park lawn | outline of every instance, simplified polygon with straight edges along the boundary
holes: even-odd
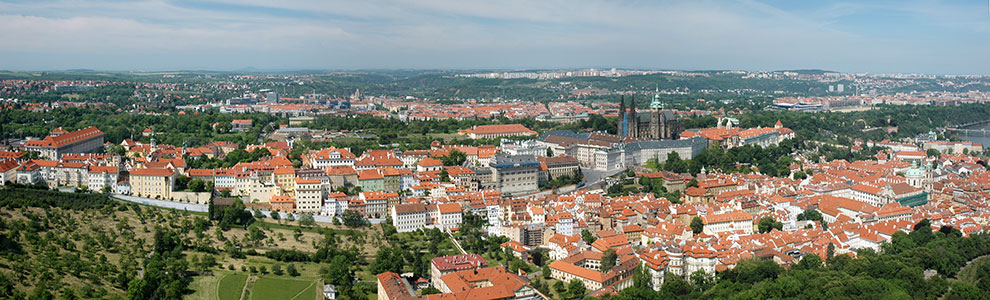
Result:
[[[226,275],[226,272],[217,272],[210,276],[198,276],[194,277],[188,288],[194,292],[191,294],[185,295],[184,299],[197,300],[214,300],[218,299],[217,290],[217,286],[220,279]]]
[[[228,274],[220,279],[219,285],[217,287],[218,300],[239,300],[248,276],[245,274]]]
[[[240,298],[241,292],[246,282],[247,274],[224,271],[217,271],[212,275],[195,277],[189,288],[195,292],[186,296],[185,299],[202,300],[236,300]]]
[[[285,277],[267,275],[258,278],[254,283],[251,293],[251,299],[285,299],[289,300],[294,299],[314,299],[316,296],[316,285],[317,281],[314,277],[309,279]]]

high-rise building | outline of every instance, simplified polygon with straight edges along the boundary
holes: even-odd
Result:
[[[266,94],[266,101],[269,103],[276,104],[280,102],[280,99],[278,93],[274,91],[271,91]]]

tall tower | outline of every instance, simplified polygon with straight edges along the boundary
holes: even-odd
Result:
[[[618,112],[617,129],[617,135],[622,136],[626,136],[627,134],[626,128],[625,113],[625,109],[624,94],[620,98],[620,107]]]
[[[628,136],[634,138],[640,138],[639,125],[639,120],[636,111],[635,95],[632,95],[631,103],[629,112],[627,116],[628,132]]]

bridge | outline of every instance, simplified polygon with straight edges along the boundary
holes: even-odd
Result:
[[[983,121],[973,122],[965,124],[964,124],[954,127],[954,129],[966,129],[970,127],[974,127],[978,125],[990,124],[990,120],[985,120]]]
[[[973,122],[960,125],[955,127],[951,127],[945,128],[946,130],[958,133],[965,136],[976,137],[990,137],[990,126],[986,126],[986,128],[982,129],[968,129],[975,127],[983,127],[980,125],[990,125],[990,120],[985,120],[983,121]]]

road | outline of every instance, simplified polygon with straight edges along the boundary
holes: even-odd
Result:
[[[625,171],[624,169],[622,170],[609,172],[596,170],[586,169],[582,169],[582,174],[583,172],[585,178],[579,186],[578,188],[589,189],[596,188],[596,184],[597,185],[604,183],[604,179],[608,177]],[[605,188],[603,185],[601,188]]]
[[[116,194],[111,194],[112,197],[125,201],[148,205],[165,208],[199,212],[208,212],[208,207],[204,204],[198,204],[175,202],[170,201]],[[332,223],[333,219],[328,216],[314,215],[314,221],[321,223]],[[379,224],[384,222],[385,218],[374,218],[366,220],[373,224]],[[266,210],[261,210],[262,214],[270,218],[271,216],[271,212]],[[279,212],[281,219],[287,219],[289,214]],[[294,214],[294,218],[298,220],[300,214]]]

